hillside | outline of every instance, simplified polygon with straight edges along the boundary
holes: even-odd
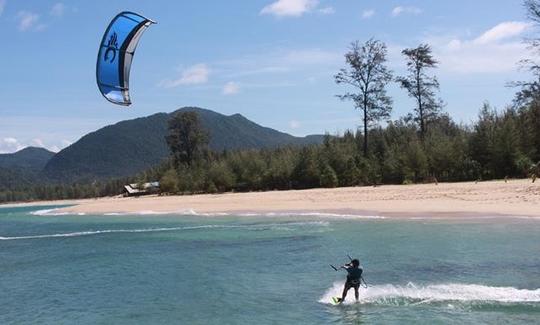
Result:
[[[37,170],[41,170],[54,155],[54,153],[43,148],[33,147],[27,147],[17,152],[9,154],[0,154],[0,168],[10,168],[14,167],[21,168]]]
[[[102,179],[116,177],[130,176],[156,165],[168,157],[168,150],[165,140],[169,118],[178,111],[195,111],[199,113],[203,125],[210,133],[210,148],[219,151],[226,149],[269,148],[287,145],[302,145],[322,142],[322,136],[297,137],[258,125],[239,114],[228,116],[200,108],[186,107],[172,113],[159,113],[146,117],[124,121],[108,126],[86,135],[78,141],[56,154],[46,165],[43,173],[49,180],[65,182],[84,180]]]
[[[17,152],[9,154],[0,154],[0,189],[7,188],[11,188],[15,186],[24,186],[34,184],[39,177],[40,172],[54,155],[54,153],[43,148],[31,147],[27,147]]]

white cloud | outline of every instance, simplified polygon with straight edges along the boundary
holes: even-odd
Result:
[[[54,4],[50,11],[50,15],[57,17],[62,17],[65,11],[65,6],[64,4],[59,2],[59,3]]]
[[[24,148],[25,146],[20,143],[16,138],[10,137],[7,137],[0,139],[0,153],[10,153],[18,151]]]
[[[7,1],[5,0],[0,0],[0,16],[1,16],[3,12]]]
[[[34,146],[41,147],[45,147],[45,146],[42,140],[38,138],[33,138],[31,144]]]
[[[20,11],[17,15],[16,17],[18,21],[18,26],[19,30],[24,31],[32,30],[32,29],[36,30],[40,30],[45,26],[43,25],[38,25],[40,17],[38,14],[27,11]]]
[[[229,80],[254,77],[260,75],[267,75],[271,74],[277,76],[301,70],[317,71],[329,69],[331,70],[338,69],[343,60],[343,54],[339,51],[331,51],[319,49],[308,49],[286,50],[281,49],[274,51],[268,51],[264,53],[252,54],[237,58],[213,63],[217,71],[220,71],[220,76]],[[248,84],[243,84],[242,88],[252,87],[252,79]]]
[[[437,49],[439,59],[442,69],[465,74],[476,73],[493,73],[510,72],[516,70],[516,63],[525,58],[526,46],[520,42],[503,44],[488,44],[479,46],[473,42],[462,42],[458,47],[456,41],[452,41],[444,47]]]
[[[318,10],[319,13],[325,15],[330,15],[335,13],[335,9],[333,7],[329,6],[327,7],[325,7]]]
[[[428,37],[425,41],[433,46],[434,50],[435,56],[440,62],[440,68],[445,71],[462,74],[493,73],[508,73],[516,70],[516,63],[525,58],[528,54],[527,47],[517,36],[525,32],[528,28],[525,23],[520,24],[512,22],[507,22],[498,25],[482,33],[477,37],[467,38],[438,36],[432,37]]]
[[[501,23],[485,32],[479,37],[474,40],[475,43],[481,44],[485,44],[495,42],[521,35],[524,32],[531,27],[533,27],[531,23],[515,21]]]
[[[42,138],[36,138],[29,140],[20,140],[16,138],[12,137],[5,137],[0,139],[0,154],[5,153],[13,153],[21,150],[25,148],[30,146],[35,147],[39,147],[44,148],[53,152],[58,152],[64,148],[72,144],[72,142],[67,140],[62,140],[58,143],[53,145],[46,145]]]
[[[240,87],[238,83],[234,82],[230,81],[232,82],[227,82],[223,88],[223,92],[221,92],[225,95],[232,95],[236,94],[240,91]]]
[[[278,0],[266,6],[261,10],[260,14],[268,14],[273,15],[279,17],[298,17],[316,8],[318,4],[318,0]]]
[[[206,64],[197,64],[182,71],[182,74],[180,78],[173,80],[163,80],[159,85],[165,88],[172,88],[177,87],[183,85],[191,85],[202,84],[207,83],[210,72],[210,70]]]
[[[398,6],[394,8],[391,13],[392,16],[395,17],[399,16],[403,14],[407,14],[418,15],[422,13],[422,11],[420,8],[414,7],[410,7]]]
[[[361,17],[364,19],[368,19],[374,16],[375,14],[375,10],[371,9],[367,9],[369,10],[364,10],[362,13]]]
[[[56,153],[69,146],[74,142],[64,139],[60,141],[60,144],[55,145],[47,147],[45,148],[48,149],[48,150]],[[44,145],[43,147],[45,147]]]
[[[297,129],[301,126],[300,122],[299,122],[295,120],[291,120],[289,123],[289,127],[292,129]]]
[[[232,72],[226,73],[226,77],[229,78],[247,77],[250,76],[264,74],[270,74],[285,73],[290,71],[290,69],[285,67],[279,66],[268,66],[260,67],[254,62],[249,61],[245,61],[241,63],[233,62],[226,62],[222,64],[227,65],[228,70],[233,70]],[[229,66],[234,65],[232,69]]]
[[[343,56],[341,53],[336,52],[332,52],[318,49],[308,49],[304,50],[294,50],[290,51],[280,59],[286,64],[296,66],[294,65],[300,64],[311,65],[341,61]]]

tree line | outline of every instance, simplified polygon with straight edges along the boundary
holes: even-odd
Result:
[[[471,125],[458,125],[443,109],[443,101],[438,96],[440,85],[436,76],[429,73],[439,65],[429,44],[421,44],[415,48],[404,49],[402,53],[406,59],[407,75],[395,77],[387,65],[387,47],[382,41],[371,39],[363,43],[353,42],[345,57],[346,65],[334,77],[336,83],[348,86],[348,91],[338,96],[341,100],[350,100],[361,113],[361,131],[349,131],[339,136],[326,136],[323,145],[300,148],[291,147],[272,150],[253,150],[233,152],[212,153],[207,150],[208,134],[200,126],[196,113],[180,113],[171,120],[167,140],[171,153],[169,167],[161,178],[162,190],[173,193],[187,193],[310,188],[380,184],[398,184],[419,182],[483,180],[511,177],[531,177],[535,181],[540,169],[540,66],[531,60],[520,62],[532,72],[536,80],[512,83],[519,88],[513,104],[498,112],[486,102],[480,109],[477,121]],[[394,81],[414,100],[415,105],[412,113],[390,122],[393,101],[386,91],[387,86]],[[524,5],[530,19],[540,25],[540,0],[525,0]],[[540,50],[540,40],[531,40],[531,47]]]
[[[469,126],[456,124],[447,114],[440,114],[430,121],[430,126],[422,137],[418,123],[408,117],[389,122],[385,127],[379,126],[370,129],[367,156],[363,151],[365,140],[362,132],[348,131],[341,135],[326,135],[322,144],[303,147],[292,146],[270,149],[213,152],[208,149],[208,133],[202,128],[196,112],[180,113],[171,119],[167,138],[171,151],[171,158],[162,164],[133,177],[100,182],[33,186],[16,189],[0,189],[0,202],[89,198],[122,194],[124,184],[160,180],[162,191],[175,194],[210,193],[234,191],[255,191],[386,184],[404,184],[439,181],[465,181],[499,179],[506,177],[535,177],[540,171],[540,102],[534,101],[518,108],[511,107],[499,112],[486,103],[480,110],[477,122]],[[187,128],[180,132],[179,127]]]
[[[124,185],[131,184],[140,184],[146,182],[147,179],[159,179],[163,173],[162,166],[156,166],[145,171],[145,172],[129,177],[118,178],[106,180],[86,182],[78,182],[70,184],[59,183],[53,184],[42,183],[33,185],[26,185],[11,187],[5,187],[0,184],[0,203],[13,202],[20,202],[41,200],[58,200],[85,199],[119,195],[123,193]]]
[[[162,190],[171,193],[209,193],[233,191],[255,191],[386,184],[403,184],[439,181],[465,181],[499,179],[507,177],[535,177],[540,167],[540,105],[531,105],[517,109],[510,107],[499,113],[487,103],[480,109],[478,121],[470,126],[456,124],[447,114],[441,114],[430,120],[429,127],[422,136],[418,123],[406,117],[390,122],[384,127],[378,126],[369,130],[368,151],[364,152],[366,140],[362,132],[348,131],[339,136],[326,135],[322,144],[303,147],[286,147],[274,149],[227,151],[219,153],[209,151],[206,146],[207,132],[199,127],[197,112],[180,113],[171,120],[169,140],[171,144],[171,160],[163,166],[160,179]],[[190,120],[189,127],[196,128],[186,132],[177,132],[178,120]],[[189,134],[199,140],[178,137],[179,134]]]
[[[540,65],[533,60],[526,60],[519,63],[531,72],[533,80],[510,83],[517,90],[514,102],[503,110],[495,110],[487,101],[479,110],[477,121],[469,125],[457,124],[443,109],[443,101],[438,97],[439,83],[435,75],[430,73],[439,65],[428,44],[421,44],[415,48],[404,49],[402,53],[406,60],[407,75],[395,77],[387,65],[387,49],[385,43],[372,38],[364,43],[354,42],[345,56],[346,66],[334,75],[335,83],[348,86],[347,91],[337,97],[351,102],[361,113],[361,129],[338,135],[326,135],[322,144],[303,147],[292,146],[270,149],[213,152],[208,149],[209,134],[202,126],[196,112],[180,112],[169,121],[169,132],[166,139],[171,155],[168,161],[134,177],[101,182],[25,187],[17,190],[0,188],[0,202],[35,200],[87,198],[120,194],[123,184],[159,180],[163,191],[177,194],[299,189],[326,187],[411,183],[441,181],[464,181],[530,177],[535,181],[540,172]],[[386,89],[390,82],[396,82],[415,102],[412,113],[394,120],[390,120],[393,102]],[[532,23],[540,24],[540,0],[525,0],[524,4]],[[529,46],[540,51],[540,39],[532,39]]]

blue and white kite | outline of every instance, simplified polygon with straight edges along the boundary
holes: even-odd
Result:
[[[116,104],[127,106],[131,104],[129,92],[129,75],[134,53],[139,40],[143,33],[149,26],[155,22],[142,16],[132,12],[121,12],[110,23],[102,39],[98,54],[96,69],[96,78],[99,89],[103,96],[109,101]]]

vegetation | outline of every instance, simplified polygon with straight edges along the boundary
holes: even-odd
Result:
[[[321,143],[322,135],[303,138],[292,136],[254,123],[239,114],[227,116],[208,110],[192,107],[186,107],[169,114],[165,113],[159,113],[146,117],[120,122],[114,125],[108,126],[86,135],[72,145],[58,153],[49,161],[42,174],[43,178],[49,182],[62,183],[90,183],[96,180],[102,181],[114,178],[121,178],[135,175],[161,163],[169,157],[169,148],[165,138],[168,134],[169,120],[179,112],[197,112],[200,118],[200,123],[210,134],[209,148],[216,151],[255,148],[269,148],[287,145],[302,145],[310,143]]]
[[[392,108],[392,99],[386,94],[386,87],[392,79],[392,72],[386,67],[387,55],[387,48],[384,43],[370,38],[364,45],[360,46],[358,41],[352,43],[350,50],[345,56],[346,62],[349,68],[344,68],[334,77],[337,84],[345,84],[353,87],[356,92],[348,92],[343,95],[337,95],[343,100],[352,100],[356,108],[362,111],[363,136],[364,135],[363,151],[365,158],[368,153],[368,131],[372,124],[376,124],[380,121],[389,118]]]
[[[444,114],[430,121],[432,126],[426,132],[423,146],[419,125],[407,119],[400,119],[389,123],[385,128],[379,127],[371,130],[367,158],[362,151],[364,140],[363,133],[346,132],[343,136],[326,136],[323,144],[301,148],[287,147],[277,149],[255,150],[214,153],[195,162],[191,166],[183,165],[176,169],[170,169],[161,177],[162,182],[180,184],[173,193],[188,193],[298,189],[326,187],[386,184],[398,184],[418,182],[482,180],[532,176],[539,169],[533,162],[540,161],[539,148],[532,149],[529,144],[536,134],[524,132],[523,123],[531,123],[530,116],[540,116],[539,106],[518,109],[510,108],[498,113],[486,103],[481,110],[478,122],[471,127],[458,125]]]
[[[156,133],[162,138],[149,140],[137,134],[135,143],[131,143],[132,133],[142,130],[128,123],[120,129],[129,135],[102,129],[81,139],[89,142],[88,146],[73,149],[95,148],[81,155],[64,158],[67,165],[73,157],[84,158],[80,163],[87,167],[97,161],[95,147],[110,143],[107,136],[121,138],[111,147],[103,148],[103,152],[121,150],[119,144],[129,144],[134,149],[143,140],[145,149],[158,144],[169,147],[168,159],[134,176],[106,181],[87,180],[72,184],[43,185],[28,178],[28,173],[0,163],[0,202],[34,200],[84,198],[119,194],[124,184],[160,180],[163,192],[178,194],[297,189],[328,187],[425,182],[481,180],[531,177],[534,182],[540,175],[540,65],[530,60],[521,63],[532,72],[534,80],[512,83],[518,88],[513,104],[499,111],[491,107],[487,102],[480,108],[477,121],[470,125],[457,125],[448,114],[441,112],[441,100],[436,97],[439,86],[437,79],[425,71],[438,66],[428,44],[401,52],[406,56],[409,75],[395,79],[409,95],[417,101],[412,113],[381,126],[380,122],[389,118],[392,100],[384,90],[393,77],[386,67],[386,46],[382,42],[371,39],[361,46],[356,41],[345,56],[347,67],[334,76],[337,83],[352,86],[354,91],[340,95],[340,99],[351,100],[362,113],[362,130],[333,136],[297,138],[269,129],[261,127],[239,115],[225,116],[207,110],[188,108],[176,112],[171,120],[167,114],[154,115],[161,118]],[[526,0],[525,5],[532,21],[540,25],[540,0]],[[120,155],[114,163],[120,166],[128,165],[144,158],[146,152],[140,151],[132,160]],[[75,173],[84,174],[82,167],[66,168],[66,174]],[[531,46],[540,51],[540,41],[532,39]],[[52,168],[57,155],[47,163],[46,171]]]
[[[409,72],[409,76],[398,77],[397,80],[401,87],[406,90],[409,96],[415,99],[416,103],[414,113],[410,117],[419,124],[421,139],[424,139],[428,122],[436,117],[439,113],[442,106],[442,100],[438,99],[435,94],[439,87],[439,83],[436,77],[432,77],[427,74],[426,70],[432,68],[436,68],[438,63],[433,57],[431,47],[427,44],[421,44],[416,48],[403,50],[402,53],[407,59],[407,68]]]
[[[340,136],[326,135],[322,144],[303,147],[287,146],[274,149],[258,149],[212,152],[197,157],[190,166],[186,163],[175,164],[173,159],[134,177],[118,179],[106,182],[79,183],[67,185],[51,185],[27,186],[15,189],[0,188],[0,202],[37,200],[87,198],[120,194],[124,184],[145,181],[160,180],[163,191],[177,194],[299,189],[327,187],[385,184],[403,184],[418,182],[487,180],[508,177],[535,177],[540,169],[540,147],[538,143],[540,126],[540,105],[536,104],[522,107],[510,107],[498,113],[487,102],[480,110],[478,121],[470,126],[457,125],[448,115],[443,114],[432,120],[425,136],[423,146],[418,124],[405,118],[389,122],[387,126],[374,128],[369,133],[369,149],[366,157],[363,153],[364,136],[362,132],[347,132]]]
[[[166,137],[166,141],[172,156],[175,166],[179,166],[182,164],[186,164],[190,167],[194,161],[200,159],[202,154],[207,151],[208,139],[209,136],[207,131],[202,128],[200,119],[198,113],[191,111],[186,112],[178,112],[169,120],[168,125],[169,134]]]

